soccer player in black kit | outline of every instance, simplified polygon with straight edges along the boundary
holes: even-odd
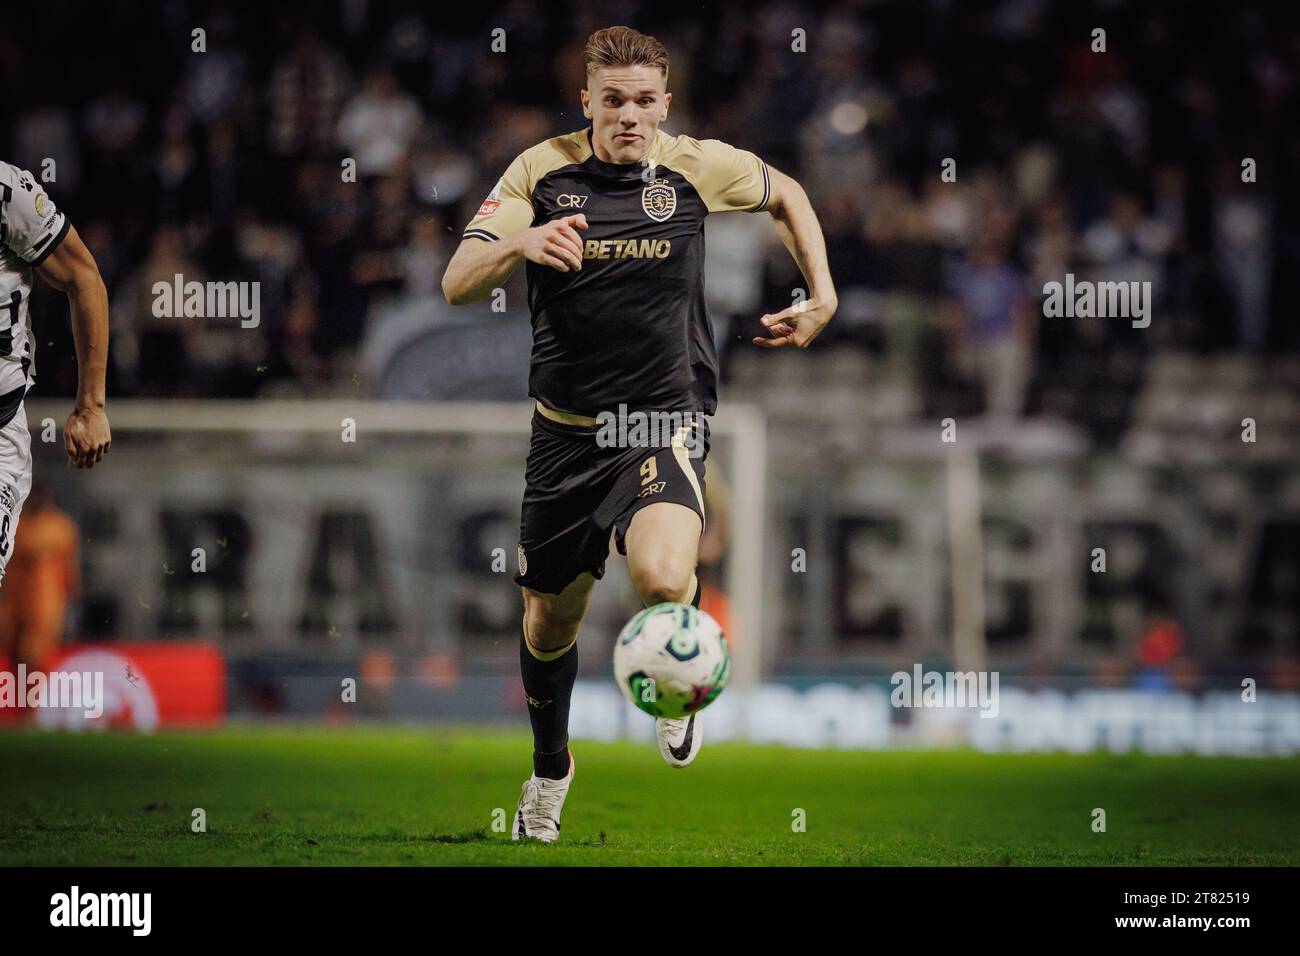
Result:
[[[533,773],[525,783],[512,826],[512,839],[556,840],[574,765],[568,749],[569,704],[577,670],[576,639],[595,581],[603,575],[611,529],[643,604],[700,602],[695,570],[704,521],[704,462],[708,446],[707,417],[715,412],[718,364],[704,299],[704,219],[710,212],[767,212],[810,286],[807,300],[761,319],[768,335],[752,340],[762,348],[807,347],[838,307],[818,220],[802,187],[752,154],[722,142],[662,133],[672,96],[667,92],[668,54],[660,42],[626,27],[610,27],[593,33],[584,50],[587,84],[580,97],[590,127],[537,144],[516,157],[470,223],[442,281],[443,292],[452,305],[479,301],[500,285],[525,260],[533,338],[528,394],[536,401],[526,475],[516,579],[525,597],[520,667],[534,736]],[[699,716],[657,720],[658,745],[667,763],[681,767],[693,762],[703,740]],[[603,440],[602,428],[612,416],[630,413],[673,423],[654,443]]]

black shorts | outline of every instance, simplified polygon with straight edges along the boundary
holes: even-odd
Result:
[[[679,503],[692,509],[704,520],[705,459],[708,451],[708,420],[700,418],[688,426],[694,433],[676,432],[666,444],[603,448],[598,439],[599,428],[558,423],[534,410],[522,511],[516,583],[539,592],[558,594],[584,571],[598,579],[603,577],[611,527],[619,553],[626,554],[624,536],[633,517],[640,508],[663,501]]]

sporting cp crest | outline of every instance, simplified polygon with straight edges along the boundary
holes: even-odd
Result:
[[[642,201],[643,209],[650,218],[658,222],[663,222],[672,216],[676,207],[676,196],[674,187],[668,185],[667,180],[657,180],[643,188]]]

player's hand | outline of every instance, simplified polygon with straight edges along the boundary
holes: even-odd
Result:
[[[80,468],[90,468],[104,457],[111,445],[111,433],[107,417],[103,409],[78,406],[73,410],[65,425],[65,447],[71,463]]]
[[[810,298],[775,314],[766,314],[760,319],[771,337],[754,337],[754,344],[767,348],[778,348],[788,346],[806,348],[816,337],[831,319],[837,307],[837,300]]]
[[[584,214],[579,213],[554,220],[524,232],[523,253],[527,260],[556,269],[561,272],[580,271],[582,267],[582,241],[577,230],[586,230],[588,225]]]

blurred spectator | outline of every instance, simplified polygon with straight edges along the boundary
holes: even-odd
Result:
[[[172,226],[162,228],[153,236],[149,254],[135,274],[123,283],[112,303],[110,356],[127,385],[142,395],[193,395],[193,380],[187,343],[187,321],[183,315],[156,314],[154,286],[163,282],[170,290],[178,274],[186,281],[204,282],[207,275],[187,251],[181,229]]]
[[[76,191],[81,184],[81,164],[74,119],[70,109],[52,104],[34,104],[32,109],[19,117],[14,134],[15,148],[13,161],[37,174],[45,182],[57,183],[58,188]],[[60,159],[48,170],[55,178],[49,180],[45,179],[46,163],[56,157]]]
[[[1144,214],[1140,198],[1131,192],[1118,192],[1110,197],[1108,215],[1096,221],[1084,231],[1081,242],[1083,253],[1094,272],[1088,277],[1100,281],[1128,281],[1151,282],[1154,294],[1159,295],[1163,286],[1162,261],[1169,251],[1173,236],[1168,224]]]
[[[449,252],[439,233],[439,220],[431,217],[420,217],[412,225],[409,240],[404,249],[400,250],[403,287],[404,294],[412,298],[439,295],[441,291],[441,278],[450,257]]]
[[[1214,254],[1235,312],[1238,345],[1259,352],[1266,345],[1269,328],[1269,284],[1272,277],[1273,259],[1272,214],[1264,196],[1249,192],[1238,183],[1217,193],[1213,204]]]
[[[47,667],[55,653],[62,634],[68,605],[79,589],[78,530],[72,520],[55,505],[49,487],[37,479],[33,484],[21,513],[20,533],[16,535],[0,593],[0,657],[7,656],[34,669]]]
[[[953,350],[965,372],[978,377],[983,387],[986,414],[997,420],[1006,421],[1019,416],[1023,410],[1030,369],[1030,353],[1033,324],[1025,288],[1025,277],[1008,261],[1009,222],[995,216],[989,220],[967,261],[954,269],[950,283],[952,297],[950,333],[954,341]]]
[[[329,46],[318,33],[300,26],[290,55],[277,63],[270,76],[269,94],[270,104],[267,139],[269,150],[280,157],[327,152],[334,144],[334,125],[350,82],[346,63],[336,50]]]
[[[1195,672],[1187,667],[1187,660],[1182,656],[1186,645],[1186,636],[1183,628],[1175,619],[1164,613],[1154,612],[1147,615],[1144,632],[1138,645],[1138,658],[1141,668],[1135,685],[1144,689],[1169,690],[1176,689],[1190,689],[1189,684],[1194,684],[1196,680]]]
[[[87,107],[85,118],[85,129],[89,146],[104,158],[111,160],[126,156],[139,148],[148,118],[146,105],[131,94],[120,80],[111,85]]]
[[[410,147],[420,130],[423,119],[418,103],[402,91],[393,72],[385,67],[374,67],[367,75],[363,89],[346,104],[339,122],[338,137],[350,156],[356,159],[358,173],[364,177],[394,173],[407,158]]]

